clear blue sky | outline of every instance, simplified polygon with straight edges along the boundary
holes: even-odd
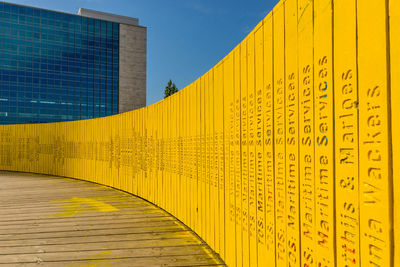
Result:
[[[179,89],[182,89],[210,69],[235,47],[270,11],[279,0],[252,0],[248,1],[240,0],[8,0],[10,2],[71,13],[76,13],[80,7],[127,16],[139,18],[139,23],[148,28],[147,44],[147,105],[153,104],[163,98],[164,88],[169,79],[173,80]]]

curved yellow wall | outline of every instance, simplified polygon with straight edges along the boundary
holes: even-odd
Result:
[[[399,124],[394,117],[399,115],[400,83],[400,38],[400,6],[397,1],[331,0],[288,0],[278,4],[274,9],[236,48],[211,70],[175,95],[146,108],[106,118],[53,124],[0,126],[0,169],[41,173],[79,178],[115,187],[145,198],[170,212],[195,231],[231,266],[392,266],[400,254],[395,241],[400,242],[399,225],[400,194],[399,190]]]

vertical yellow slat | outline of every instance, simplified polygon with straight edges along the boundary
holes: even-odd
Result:
[[[263,94],[262,98],[263,102],[264,140],[264,158],[263,162],[264,168],[265,204],[265,244],[266,248],[260,257],[259,263],[266,264],[271,264],[271,266],[275,266],[275,200],[274,167],[274,141],[273,137],[274,113],[274,104],[273,91],[274,81],[273,77],[274,71],[274,62],[273,58],[274,54],[273,47],[273,16],[271,12],[263,21],[264,40],[263,75]]]
[[[126,123],[127,113],[123,113],[121,118],[120,125],[120,172],[119,174],[121,182],[121,189],[125,191],[129,190],[128,189],[127,182],[127,176],[126,172],[127,172],[126,166],[127,146],[126,148],[127,142],[127,132]],[[100,149],[100,156],[102,152],[101,146]]]
[[[241,143],[242,165],[242,193],[241,197],[242,205],[242,246],[243,266],[249,266],[250,262],[249,239],[249,180],[248,178],[249,170],[248,143],[248,106],[247,73],[247,45],[245,41],[240,44],[240,73],[241,95]]]
[[[135,194],[139,196],[140,196],[142,191],[141,188],[142,183],[141,178],[141,140],[140,121],[139,117],[140,115],[140,109],[135,111],[135,121],[134,125],[136,134],[136,145],[135,143],[136,151],[136,187]]]
[[[215,178],[214,145],[213,135],[214,131],[213,124],[213,98],[212,75],[213,69],[212,69],[204,75],[205,87],[205,98],[206,96],[205,107],[206,147],[206,207],[205,205],[206,213],[206,242],[212,247],[216,247],[215,238],[215,233],[218,227],[216,215],[215,210],[217,204],[218,195],[217,191],[215,187]]]
[[[125,146],[126,160],[124,168],[125,168],[125,175],[127,192],[133,193],[132,192],[132,186],[133,188],[132,179],[132,162],[133,164],[132,155],[132,141],[133,137],[132,124],[132,116],[133,112],[130,112],[126,114],[125,124],[126,134],[126,142]]]
[[[392,262],[392,199],[392,174],[390,169],[391,161],[389,153],[389,139],[388,72],[387,13],[385,1],[357,1],[358,54],[359,104],[359,126],[360,192],[360,230],[361,266],[371,265],[378,266],[391,266]]]
[[[217,67],[213,67],[208,73],[209,99],[209,140],[210,155],[209,160],[210,173],[209,175],[210,179],[209,183],[210,189],[210,220],[214,221],[214,227],[210,231],[211,237],[214,241],[213,247],[218,254],[219,252],[220,225],[219,220],[219,207],[218,174],[218,155],[216,133],[215,125],[216,113],[216,108],[214,104],[215,100],[214,92],[215,90],[214,79],[214,75],[216,71]]]
[[[188,202],[187,195],[187,180],[185,174],[184,176],[185,170],[184,172],[185,164],[186,160],[183,148],[185,133],[185,128],[184,128],[186,124],[183,119],[183,114],[187,115],[187,111],[185,109],[184,100],[185,92],[183,88],[179,93],[179,104],[180,108],[179,109],[180,113],[178,114],[179,118],[178,124],[179,134],[179,172],[181,184],[180,188],[181,192],[181,204],[178,203],[179,206],[181,206],[182,221],[187,225],[187,206]]]
[[[113,167],[113,172],[115,171],[115,174],[113,173],[112,179],[113,180],[108,183],[112,186],[118,188],[120,187],[120,177],[119,172],[120,174],[119,155],[119,146],[120,140],[119,131],[120,121],[121,115],[116,115],[112,121],[112,128],[113,144],[114,152],[113,163],[114,169]],[[101,119],[98,119],[99,127],[101,124]],[[99,152],[97,148],[97,150],[97,155]],[[105,177],[106,180],[109,177]],[[98,154],[97,157],[98,159]],[[103,174],[98,174],[101,175]]]
[[[315,202],[316,216],[316,264],[323,266],[335,266],[335,235],[334,212],[334,166],[333,147],[334,143],[333,132],[333,83],[332,30],[332,0],[314,1],[314,89],[315,127],[315,190],[316,198]]]
[[[213,103],[214,109],[214,136],[215,144],[214,148],[215,160],[217,164],[216,168],[216,175],[215,184],[219,187],[215,188],[218,190],[218,205],[215,211],[216,217],[218,221],[218,232],[215,233],[216,239],[216,244],[219,248],[218,252],[221,257],[225,258],[226,252],[225,236],[226,232],[225,226],[226,202],[226,194],[225,190],[226,188],[224,170],[225,172],[225,158],[224,129],[226,121],[224,119],[225,102],[223,97],[224,91],[224,61],[222,61],[214,68],[213,79],[214,99]]]
[[[263,60],[264,64],[263,77],[263,98],[264,113],[263,117],[264,121],[264,173],[265,195],[265,243],[266,249],[263,255],[265,256],[265,260],[261,258],[261,262],[275,266],[275,195],[274,162],[274,132],[273,128],[274,122],[274,100],[273,96],[274,92],[273,88],[274,84],[274,59],[273,20],[273,16],[271,12],[263,21],[264,27],[264,55]]]
[[[151,119],[152,135],[152,151],[151,158],[153,163],[152,164],[152,169],[151,169],[153,177],[153,200],[156,205],[158,202],[158,182],[159,178],[158,167],[159,160],[158,141],[158,128],[157,124],[159,119],[157,112],[159,103],[154,104],[152,110],[152,117],[148,118]]]
[[[148,144],[149,138],[149,129],[148,125],[147,116],[149,113],[149,107],[146,107],[142,108],[142,126],[144,146],[143,149],[143,161],[144,183],[144,197],[147,199],[151,200],[151,179],[149,171],[149,148]]]
[[[190,84],[185,90],[183,97],[183,101],[184,109],[186,113],[181,115],[185,125],[184,134],[184,144],[182,149],[184,153],[185,163],[184,167],[185,169],[186,189],[185,189],[187,196],[186,195],[187,206],[186,210],[187,224],[190,228],[193,226],[192,220],[193,200],[192,202],[193,197],[192,190],[192,177],[191,168],[190,164],[192,163],[192,148],[190,140],[191,140],[191,132],[190,134],[191,129],[190,126],[192,113],[190,103],[190,98],[192,91],[192,87]]]
[[[143,191],[144,186],[143,177],[143,141],[142,122],[142,109],[138,109],[137,112],[137,119],[138,139],[138,191],[137,195],[143,197],[144,189]]]
[[[256,119],[255,74],[255,32],[260,28],[261,24],[259,24],[249,35],[246,40],[247,50],[247,81],[248,103],[248,133],[247,137],[248,153],[248,188],[249,196],[248,194],[249,211],[248,209],[249,224],[248,228],[249,232],[249,252],[250,266],[257,266],[257,242],[256,221],[257,217],[256,196],[256,150],[255,146],[256,132]]]
[[[284,66],[285,58],[284,44],[285,34],[285,27],[284,23],[285,7],[283,2],[281,2],[273,9],[274,43],[274,126],[274,142],[275,148],[274,157],[275,169],[274,167],[275,189],[275,212],[276,234],[276,266],[286,266],[287,249],[286,230],[286,203],[285,158],[285,64]]]
[[[144,182],[143,197],[147,199],[150,199],[150,179],[148,169],[149,164],[148,153],[148,140],[149,136],[148,127],[148,123],[146,119],[147,117],[149,107],[143,107],[145,108],[141,108],[142,112],[141,119],[142,117],[142,125],[143,145],[143,153],[142,151],[143,156],[142,160],[143,168],[143,178]]]
[[[205,117],[205,99],[206,101],[204,86],[204,77],[200,77],[199,81],[200,99],[200,155],[199,153],[200,161],[199,174],[200,186],[199,203],[200,201],[199,208],[199,213],[201,225],[201,229],[200,234],[203,238],[203,239],[207,240],[206,235],[206,222],[207,224],[206,217],[206,186],[206,141],[205,143],[206,137],[205,126],[206,122]]]
[[[169,98],[171,98],[171,113],[172,147],[172,158],[171,156],[172,163],[172,167],[171,171],[172,175],[171,186],[172,210],[175,214],[178,214],[178,209],[177,205],[178,201],[178,186],[179,186],[177,169],[178,159],[178,153],[177,145],[178,141],[177,120],[178,114],[177,116],[178,101],[177,94],[175,94]]]
[[[234,91],[233,60],[233,54],[231,53],[224,59],[223,75],[224,85],[223,83],[222,93],[220,96],[223,100],[224,111],[223,115],[224,159],[224,168],[225,196],[225,261],[228,266],[236,266],[236,245],[235,216],[235,165],[234,134],[235,120]]]
[[[394,193],[393,200],[394,222],[393,220],[394,236],[393,242],[394,246],[394,266],[400,266],[400,227],[398,227],[400,224],[400,151],[400,125],[396,120],[397,114],[400,114],[400,38],[399,30],[400,32],[400,1],[393,0],[389,0],[389,7],[390,49],[391,77],[390,75],[391,85],[390,98],[391,104],[390,108],[391,122],[392,165],[393,175],[393,189]]]
[[[297,35],[298,39],[298,57],[299,79],[299,161],[300,197],[300,218],[301,262],[303,266],[315,266],[315,221],[315,177],[314,166],[315,162],[314,151],[314,132],[316,126],[314,122],[314,107],[313,103],[314,99],[313,94],[314,81],[313,64],[313,0],[298,0],[298,31]]]
[[[166,200],[167,178],[166,167],[167,141],[166,143],[168,130],[166,126],[167,101],[168,100],[164,99],[161,104],[160,110],[160,114],[159,115],[162,120],[160,124],[161,128],[162,144],[162,160],[161,158],[162,164],[162,174],[161,191],[161,195],[160,206],[164,208],[165,210],[166,206]]]
[[[139,133],[140,147],[139,156],[140,164],[139,162],[140,170],[140,188],[139,186],[140,191],[139,195],[144,198],[148,197],[147,196],[147,179],[148,181],[146,174],[146,157],[145,153],[146,145],[146,136],[144,122],[144,112],[145,114],[144,108],[142,108],[138,110],[138,121]]]
[[[153,118],[154,105],[153,105],[146,107],[144,119],[145,123],[145,127],[147,136],[146,149],[146,168],[148,183],[148,199],[153,203],[155,203],[155,180],[153,167],[154,165],[154,160],[155,158],[153,152],[153,140],[154,136],[153,127]]]
[[[234,59],[234,90],[235,112],[235,152],[235,195],[235,201],[236,211],[235,215],[236,221],[236,266],[243,266],[243,246],[242,242],[243,238],[242,227],[242,220],[243,216],[242,211],[242,176],[241,145],[241,126],[242,122],[241,117],[241,73],[240,75],[241,66],[240,45],[233,51]]]
[[[129,163],[127,167],[128,190],[128,192],[133,193],[134,191],[134,163],[135,165],[134,158],[134,140],[135,138],[133,128],[133,119],[134,111],[128,113],[127,122],[126,120],[127,125],[128,143],[129,159]]]
[[[131,143],[132,149],[132,175],[130,179],[132,179],[132,188],[131,190],[132,194],[138,195],[137,194],[137,189],[138,185],[137,181],[137,171],[138,173],[137,166],[137,153],[138,149],[137,142],[138,141],[137,134],[137,129],[136,118],[137,112],[136,110],[132,112],[131,122],[132,132],[132,145]]]
[[[287,261],[289,266],[300,266],[300,239],[299,232],[300,228],[299,215],[300,212],[299,195],[299,135],[298,88],[298,62],[297,58],[298,54],[297,47],[297,0],[287,0],[285,3],[285,83],[286,87],[285,94],[285,102],[286,112],[285,120],[286,136],[285,140],[286,144],[285,156],[286,166],[286,196],[287,238]]]
[[[257,249],[257,262],[258,266],[264,266],[267,264],[266,255],[267,257],[265,218],[266,213],[265,188],[264,155],[264,114],[265,110],[264,79],[264,26],[262,21],[259,28],[256,27],[255,36],[255,111],[255,144],[256,186],[256,227]]]
[[[195,143],[196,163],[195,196],[195,209],[194,213],[195,221],[194,230],[195,228],[196,233],[200,233],[202,228],[200,211],[201,213],[201,177],[200,179],[201,165],[200,157],[201,149],[201,116],[200,111],[201,97],[200,93],[199,80],[194,82],[194,88],[195,92],[192,98],[192,103],[194,107],[195,118],[195,122],[193,122],[195,130]]]
[[[358,95],[357,72],[356,19],[356,0],[349,1],[337,0],[334,6],[334,78],[335,90],[334,94],[335,100],[335,178],[336,182],[335,187],[336,199],[336,239],[337,261],[337,266],[360,266],[359,229],[359,179],[358,174],[359,170],[358,149]]]
[[[178,124],[179,136],[179,141],[178,146],[179,150],[179,169],[178,171],[180,178],[179,177],[180,183],[180,198],[178,204],[179,207],[180,205],[182,221],[187,225],[187,215],[186,213],[188,201],[187,202],[186,178],[184,174],[185,161],[186,161],[182,147],[184,139],[184,130],[185,124],[183,121],[182,114],[187,114],[184,108],[184,104],[183,99],[185,93],[183,88],[178,94],[179,102]]]
[[[148,109],[149,108],[145,107],[140,109],[141,128],[142,144],[142,150],[141,152],[142,156],[141,160],[142,168],[142,194],[141,196],[145,198],[149,198],[149,179],[147,169],[148,162],[147,155],[147,139],[148,137],[147,133],[147,129],[146,114]]]
[[[190,187],[189,191],[190,195],[190,225],[191,229],[195,229],[197,224],[196,220],[197,194],[197,174],[196,165],[197,167],[196,158],[196,126],[198,123],[196,116],[196,100],[197,102],[196,93],[196,88],[195,83],[192,83],[188,89],[188,96],[187,103],[190,114],[188,117],[188,132],[190,145],[189,150],[190,148],[190,154],[188,162],[190,168],[189,172],[190,176]]]

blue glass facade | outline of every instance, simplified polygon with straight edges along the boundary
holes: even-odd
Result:
[[[100,117],[118,113],[119,59],[119,24],[85,17],[0,2],[0,124],[5,124],[66,121]]]

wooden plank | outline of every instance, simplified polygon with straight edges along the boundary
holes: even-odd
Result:
[[[41,263],[47,266],[86,264],[93,264],[102,260],[117,262],[122,259],[126,265],[133,266],[139,262],[145,263],[149,266],[173,262],[190,266],[214,264],[223,264],[219,257],[195,234],[180,222],[163,211],[146,201],[106,187],[85,182],[56,177],[51,181],[53,177],[2,172],[0,176],[0,186],[9,185],[7,193],[0,193],[0,202],[12,198],[7,208],[1,210],[0,219],[0,265],[5,266],[15,266]],[[67,212],[73,212],[75,216],[50,216],[58,212],[64,212],[67,206]],[[30,197],[20,199],[18,192],[30,192]],[[32,188],[32,180],[37,185]],[[59,185],[64,190],[56,190]],[[127,181],[121,180],[121,185]]]

